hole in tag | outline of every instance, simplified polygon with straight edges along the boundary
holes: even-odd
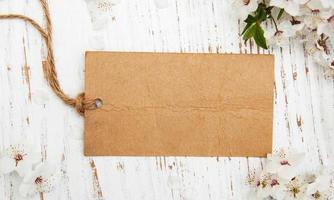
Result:
[[[96,108],[101,108],[103,105],[103,101],[99,98],[98,97],[95,101]]]

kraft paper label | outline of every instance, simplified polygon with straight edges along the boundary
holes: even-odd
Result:
[[[274,74],[274,57],[270,55],[201,54],[186,53],[156,53],[86,52],[85,93],[87,98],[100,98],[104,105],[98,110],[85,111],[85,126],[84,153],[88,156],[229,156],[264,156],[272,151],[272,142]]]

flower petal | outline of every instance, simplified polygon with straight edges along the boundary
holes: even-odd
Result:
[[[38,172],[35,168],[34,170],[32,170],[25,174],[25,175],[22,182],[28,184],[34,183],[35,179],[39,176],[40,176],[39,170]]]
[[[279,173],[277,173],[279,177],[286,180],[290,180],[295,177],[297,176],[299,171],[297,167],[287,166],[283,167],[280,168],[282,169],[277,172]]]
[[[37,193],[36,188],[34,184],[21,183],[20,188],[19,186],[19,191],[22,196],[25,197],[32,196],[36,194]]]
[[[258,3],[257,0],[250,0],[249,5],[248,3],[248,8],[249,12],[253,12],[256,11],[257,7],[258,7]]]
[[[284,8],[286,12],[293,16],[297,16],[298,15],[300,10],[300,6],[299,4],[292,1],[289,1],[288,5]]]
[[[13,171],[14,171],[16,163],[15,164],[15,160],[7,157],[4,157],[0,159],[0,174],[7,174]]]
[[[32,164],[31,160],[23,159],[25,160],[20,161],[16,168],[17,173],[18,171],[19,176],[23,177],[29,172],[32,170]]]
[[[52,176],[55,172],[57,168],[57,164],[49,162],[45,162],[45,164],[44,162],[40,172],[42,173],[40,174],[44,177],[48,177]]]
[[[265,171],[271,173],[276,173],[280,170],[281,166],[278,161],[271,161],[267,162],[267,163],[265,167]]]

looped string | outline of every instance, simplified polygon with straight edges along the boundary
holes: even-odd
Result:
[[[81,93],[77,96],[75,104],[75,108],[79,114],[84,115],[85,110],[93,110],[98,108],[96,102],[96,100],[91,100],[85,99],[85,94],[83,93]]]
[[[40,0],[41,5],[43,10],[46,21],[46,31],[34,20],[24,15],[14,14],[0,15],[0,19],[15,19],[22,20],[30,24],[39,32],[41,36],[45,41],[47,49],[47,57],[46,61],[43,61],[43,69],[44,75],[49,85],[57,96],[62,99],[64,103],[71,106],[75,108],[79,114],[83,116],[86,110],[93,110],[99,108],[96,104],[97,99],[90,100],[85,98],[85,93],[81,93],[75,98],[71,98],[66,95],[61,88],[58,80],[57,75],[55,68],[55,64],[54,55],[52,44],[52,27],[50,14],[48,6],[46,0]]]

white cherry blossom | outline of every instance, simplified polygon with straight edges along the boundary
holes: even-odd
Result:
[[[327,13],[320,11],[322,10],[314,9],[315,10],[309,9],[305,9],[303,17],[303,20],[307,28],[311,31],[316,30],[319,23],[321,23],[325,21],[326,15]]]
[[[267,38],[268,42],[268,44],[272,46],[276,46],[281,47],[287,45],[289,42],[289,38],[285,31],[277,30],[279,31],[274,30],[270,30],[265,32],[265,38]]]
[[[321,167],[314,172],[305,172],[301,170],[295,170],[297,165],[302,163],[304,155],[295,151],[285,151],[281,148],[280,150],[268,155],[267,160],[264,165],[262,171],[250,173],[248,177],[248,183],[252,186],[246,199],[255,200],[322,200],[333,199],[334,191],[334,167],[332,166]],[[288,171],[293,170],[293,175],[286,176],[281,174],[280,170]],[[290,166],[290,168],[278,169],[283,166]],[[271,170],[270,165],[274,165],[275,170]]]
[[[305,199],[307,187],[307,183],[303,181],[303,179],[299,177],[296,177],[294,178],[288,182],[285,186],[286,195],[284,199],[287,200],[303,200]]]
[[[289,21],[282,21],[277,27],[277,31],[276,28],[272,28],[268,30],[267,29],[264,35],[267,40],[269,45],[277,46],[281,47],[287,45],[289,42],[289,38],[292,37],[296,36],[296,33],[302,29],[303,25],[304,24],[292,25],[293,24]]]
[[[54,163],[44,162],[42,163],[41,163],[33,170],[25,176],[20,186],[19,191],[22,196],[27,197],[32,196],[39,193],[46,193],[51,191],[59,180],[59,173],[57,167]]]
[[[263,172],[260,177],[259,180],[256,181],[256,195],[257,199],[264,199],[268,198],[281,199],[285,196],[284,189],[283,191],[284,180],[281,180],[277,175],[269,173]]]
[[[108,22],[112,17],[111,13],[112,13],[113,6],[114,6],[120,3],[120,0],[86,0],[87,2],[87,6],[90,14],[93,27],[94,30],[100,30],[104,28],[105,28]]]
[[[330,193],[330,181],[331,183],[330,176],[327,174],[322,174],[318,176],[314,182],[309,184],[307,188],[306,194],[306,198],[308,199],[321,200],[325,200],[329,199]]]
[[[298,174],[300,165],[301,165],[303,160],[304,160],[305,155],[302,153],[297,153],[294,151],[286,151],[282,149],[278,151],[273,153],[274,154],[269,154],[267,159],[266,168],[267,172],[272,173],[276,173],[280,177],[287,180],[290,180]]]
[[[18,176],[23,176],[31,170],[34,164],[38,163],[40,159],[40,155],[39,154],[32,151],[31,146],[27,143],[22,143],[24,142],[21,143],[13,144],[8,147],[5,151],[1,152],[0,157],[0,174],[7,174],[12,172],[16,172],[20,175]]]
[[[328,41],[329,39],[326,37],[317,35],[315,31],[306,36],[305,39],[305,49],[307,54],[313,58],[313,62],[318,65],[324,67],[329,67],[330,69],[334,69],[334,60],[333,55],[329,54],[334,52],[331,52],[332,47]],[[329,73],[327,74],[331,74],[333,73]]]

